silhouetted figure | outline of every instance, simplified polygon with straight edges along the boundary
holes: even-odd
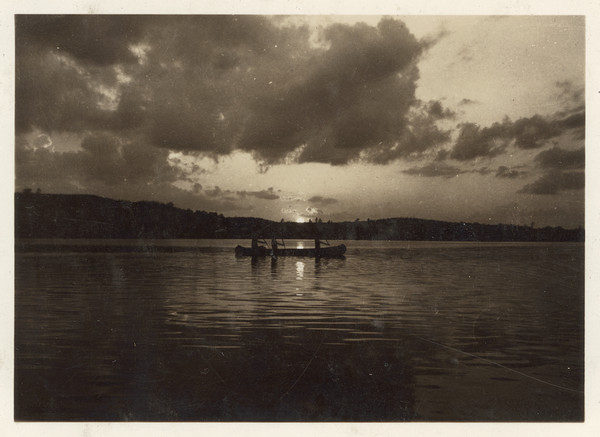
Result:
[[[275,237],[273,237],[271,241],[272,252],[272,256],[276,256],[277,254],[277,248],[278,246],[277,241]]]
[[[256,238],[252,238],[251,241],[251,252],[253,260],[258,256],[259,250],[258,241]]]
[[[315,257],[318,258],[320,257],[320,246],[321,242],[319,238],[316,238],[315,241]]]

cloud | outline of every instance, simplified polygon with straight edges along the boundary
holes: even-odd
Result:
[[[585,151],[583,147],[575,150],[567,150],[557,146],[539,153],[534,159],[538,166],[547,171],[543,175],[534,182],[523,187],[518,193],[545,195],[553,195],[565,191],[580,190],[585,188]]]
[[[577,112],[564,118],[557,116],[551,116],[545,117],[538,114],[531,117],[520,118],[514,122],[507,118],[500,122],[496,122],[492,126],[483,128],[473,123],[464,123],[460,125],[459,135],[449,157],[461,161],[472,160],[478,158],[490,158],[504,153],[509,145],[522,149],[534,149],[542,147],[551,139],[570,131],[576,132],[585,125],[585,112]]]
[[[137,56],[128,48],[142,39],[144,27],[142,17],[117,15],[17,15],[15,20],[17,51],[23,51],[28,46],[35,46],[42,50],[48,50],[66,53],[78,60],[95,65],[103,66],[122,62],[131,63],[137,62]]]
[[[448,108],[443,107],[440,101],[436,100],[431,100],[425,105],[426,111],[432,118],[437,119],[453,119],[456,115],[456,113]]]
[[[99,15],[17,15],[15,21],[16,74],[15,109],[17,133],[26,132],[36,127],[47,132],[87,132],[91,130],[118,129],[125,119],[116,116],[114,108],[118,103],[121,91],[120,79],[123,70],[134,68],[139,59],[130,48],[140,42],[144,35],[145,23],[143,17]]]
[[[241,136],[239,144],[242,149],[254,152],[261,158],[275,163],[302,145],[297,161],[344,164],[359,157],[362,151],[380,147],[390,149],[407,129],[409,110],[413,101],[418,76],[416,62],[423,48],[400,21],[387,19],[381,21],[376,28],[361,24],[351,26],[336,24],[323,30],[323,40],[330,47],[326,50],[316,51],[301,64],[294,66],[294,77],[273,77],[273,91],[268,94],[268,101],[260,98],[251,104],[245,132]]]
[[[470,47],[464,46],[457,54],[460,62],[465,63],[471,62],[474,58],[474,56],[473,47],[468,46]],[[452,65],[456,64],[456,62],[452,64]]]
[[[560,129],[553,120],[549,120],[539,115],[534,115],[533,117],[527,118],[522,118],[518,120],[511,126],[512,134],[515,140],[516,147],[526,149],[538,148],[542,146],[546,140],[556,137],[562,133]]]
[[[567,150],[556,146],[552,148],[539,153],[534,159],[542,168],[549,169],[560,169],[564,170],[569,169],[585,169],[585,151],[583,147],[575,150]]]
[[[277,194],[276,194],[273,187],[266,190],[256,191],[239,191],[236,193],[242,197],[251,196],[261,199],[268,200],[276,200],[281,197]]]
[[[338,203],[338,200],[334,198],[319,196],[314,196],[310,198],[309,197],[308,201],[322,206],[328,206],[333,204]]]
[[[401,158],[406,158],[410,159],[419,158],[449,142],[451,138],[451,131],[442,129],[435,123],[440,120],[454,118],[455,113],[448,108],[444,108],[439,101],[431,101],[426,103],[422,102],[415,102],[407,118],[407,127],[392,145],[383,142],[362,151],[360,156],[367,161],[382,165]]]
[[[436,162],[425,165],[421,167],[413,167],[401,172],[409,175],[413,175],[425,177],[439,177],[450,178],[458,176],[458,175],[466,172],[466,171],[457,167],[453,166],[440,162]]]
[[[518,193],[545,195],[554,195],[564,191],[585,189],[585,173],[578,171],[563,172],[556,170],[551,170],[534,182],[523,187]]]
[[[554,82],[558,92],[556,97],[564,103],[562,104],[579,106],[584,102],[585,96],[585,87],[577,85],[571,81],[566,80],[564,81],[560,81]]]
[[[334,24],[322,29],[320,46],[313,45],[308,27],[283,24],[278,20],[256,16],[20,16],[17,20],[17,51],[16,116],[18,132],[30,132],[35,128],[45,133],[62,132],[80,133],[110,132],[129,141],[176,151],[197,152],[212,156],[227,155],[236,149],[251,152],[265,165],[282,162],[292,154],[296,162],[316,162],[343,164],[359,159],[381,163],[429,150],[448,140],[450,134],[436,127],[436,121],[454,115],[437,101],[422,103],[414,97],[419,75],[417,63],[424,51],[436,41],[417,40],[401,21],[388,18],[381,20],[377,26]]]
[[[565,129],[585,128],[585,111],[579,111],[572,114],[558,121],[559,126]]]
[[[491,173],[491,170],[487,167],[482,167],[474,169],[470,168],[462,168],[444,163],[437,160],[436,161],[419,167],[414,167],[401,171],[405,174],[426,177],[437,177],[452,178],[464,173],[474,173],[484,175]]]
[[[464,123],[460,125],[460,131],[456,142],[449,156],[453,159],[461,161],[466,161],[481,157],[494,157],[504,152],[510,140],[510,122],[506,120],[501,123],[494,123],[491,127],[481,128],[473,123]]]
[[[36,137],[32,145],[34,149],[41,148],[46,148],[51,147],[53,143],[52,138],[45,134],[41,134]]]
[[[277,200],[281,197],[277,194],[272,186],[266,190],[254,191],[245,191],[247,190],[240,191],[222,190],[219,186],[215,186],[211,189],[205,190],[204,194],[209,197],[227,200],[233,202],[239,199],[244,199],[248,197],[253,197],[264,200]]]
[[[92,189],[100,185],[106,186],[127,184],[132,185],[138,184],[169,183],[174,182],[180,175],[179,171],[167,164],[168,151],[156,148],[150,148],[138,143],[124,143],[119,138],[104,133],[87,135],[83,138],[80,151],[75,152],[57,153],[45,148],[36,148],[25,144],[16,149],[16,174],[20,184],[34,184],[43,187],[61,179],[68,185]]]
[[[582,140],[585,139],[585,110],[581,108],[578,108],[562,119],[558,120],[558,124],[560,128],[566,131],[572,130],[573,134],[573,137],[578,140]]]
[[[465,106],[472,105],[480,103],[476,101],[468,98],[464,98],[457,104],[460,106]]]
[[[207,190],[205,190],[205,194],[208,196],[213,197],[222,197],[226,194],[230,192],[229,191],[225,192],[218,186],[215,186],[214,188]]]
[[[305,218],[312,218],[317,216],[323,214],[323,211],[320,209],[308,206],[301,214],[301,216]]]
[[[49,148],[38,148],[31,144],[19,141],[15,150],[16,189],[21,190],[25,188],[40,189],[44,192],[72,194],[77,193],[89,193],[121,200],[145,200],[165,202],[172,202],[179,207],[223,212],[241,210],[244,206],[227,196],[218,187],[214,190],[202,191],[201,185],[197,184],[190,190],[184,190],[172,184],[182,178],[179,169],[168,164],[168,150],[148,147],[142,144],[124,143],[112,136],[95,134],[84,138],[81,150],[73,152],[55,153]]]
[[[526,173],[528,172],[518,170],[505,166],[499,166],[495,174],[496,177],[503,178],[507,178],[512,179],[522,177],[528,174]]]
[[[561,129],[572,130],[575,139],[582,140],[585,138],[585,86],[576,84],[571,81],[557,81],[555,84],[557,93],[553,96],[563,109],[556,114],[557,122]]]
[[[57,132],[70,131],[81,132],[92,129],[105,129],[111,125],[111,112],[102,108],[101,104],[105,98],[96,84],[83,72],[61,55],[52,53],[36,53],[18,54],[16,61],[16,101],[15,112],[17,133],[27,132],[36,127],[47,132]]]

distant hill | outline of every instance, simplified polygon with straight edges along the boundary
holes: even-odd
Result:
[[[457,223],[411,218],[400,218],[347,222],[318,222],[308,223],[276,222],[258,218],[240,217],[229,218],[213,212],[184,210],[174,207],[173,203],[165,204],[145,201],[135,202],[115,200],[91,195],[69,195],[24,192],[15,194],[15,238],[141,238],[148,239],[173,238],[177,239],[216,238],[251,238],[252,234],[264,238],[270,237],[309,239],[317,237],[335,240],[392,240],[439,241],[584,241],[584,229],[564,229],[560,227],[537,228],[502,224]]]

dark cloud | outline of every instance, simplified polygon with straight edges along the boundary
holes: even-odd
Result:
[[[507,178],[512,179],[522,177],[528,174],[527,173],[527,172],[519,170],[505,166],[499,166],[495,174],[496,177],[503,178]]]
[[[255,197],[259,199],[270,200],[276,200],[281,197],[275,192],[274,188],[270,187],[270,188],[266,190],[256,191],[240,191],[236,193],[242,197],[251,196]]]
[[[435,155],[435,161],[443,161],[449,158],[451,153],[451,151],[446,149],[439,149]]]
[[[310,198],[309,197],[308,201],[322,206],[326,206],[338,203],[338,200],[334,198],[319,196],[314,196]]]
[[[81,144],[81,150],[76,152],[56,153],[44,148],[27,147],[27,144],[17,148],[16,159],[16,178],[23,184],[32,184],[44,187],[52,182],[62,179],[70,186],[91,189],[100,186],[134,185],[138,184],[169,183],[176,181],[180,175],[179,171],[167,163],[168,151],[156,148],[150,148],[140,143],[124,143],[116,137],[105,133],[85,136]]]
[[[244,208],[239,203],[213,192],[205,193],[198,183],[191,192],[178,188],[172,184],[181,178],[180,170],[169,165],[167,159],[168,151],[135,143],[125,143],[107,134],[98,134],[85,137],[81,150],[74,152],[59,153],[21,141],[17,142],[15,161],[16,189],[30,188],[52,193],[91,193],[116,199],[131,200],[151,200],[165,202],[172,202],[179,207],[223,212]]]
[[[555,83],[557,91],[554,97],[562,108],[556,115],[557,123],[561,129],[572,130],[575,139],[582,140],[585,138],[585,87],[582,85],[578,85],[570,81],[559,81]]]
[[[515,146],[524,149],[540,148],[548,139],[553,138],[563,133],[555,121],[546,119],[539,115],[536,115],[530,118],[522,118],[518,120],[511,126],[512,134],[515,140]]]
[[[585,174],[579,171],[563,172],[557,170],[553,170],[548,172],[531,184],[529,184],[522,188],[519,193],[543,195],[553,195],[564,191],[585,189]]]
[[[35,148],[22,147],[18,145],[15,150],[15,161],[16,189],[19,190],[23,188],[40,188],[45,192],[63,192],[67,193],[80,190],[77,181],[83,177],[79,169],[80,161],[75,153],[57,154],[45,148]]]
[[[482,128],[474,123],[467,123],[461,124],[458,138],[449,156],[450,158],[462,161],[472,160],[478,158],[490,158],[503,153],[509,145],[522,149],[533,149],[542,147],[551,139],[570,131],[576,131],[585,124],[585,115],[582,111],[564,118],[548,117],[537,115],[527,118],[522,118],[513,122],[507,118],[500,122],[495,123],[491,126]]]
[[[240,192],[236,192],[229,190],[222,190],[219,186],[215,186],[211,189],[206,189],[202,194],[212,199],[218,200],[222,202],[228,202],[232,204],[238,201],[240,197],[246,197],[240,195]]]
[[[465,172],[476,173],[482,175],[486,175],[492,173],[493,171],[489,168],[486,166],[476,169],[467,171]]]
[[[106,65],[126,62],[130,63],[137,62],[137,56],[128,48],[141,40],[144,28],[143,18],[134,16],[94,15],[17,15],[15,19],[16,41],[17,52],[22,52],[36,47],[40,51],[46,50],[58,53],[66,53],[80,61],[97,65]]]
[[[585,151],[583,147],[575,150],[567,150],[556,146],[538,154],[535,158],[535,160],[542,168],[551,169],[560,169],[564,170],[571,169],[585,169]]]
[[[456,117],[456,113],[448,108],[444,108],[441,102],[436,100],[431,100],[425,105],[426,111],[432,118],[437,119],[452,119]]]
[[[448,36],[452,34],[451,33],[450,31],[444,28],[443,28],[434,33],[424,37],[422,41],[422,44],[423,42],[425,48],[429,48],[437,44],[442,40]]]
[[[425,177],[438,177],[451,178],[459,175],[466,172],[466,171],[458,167],[453,166],[440,162],[436,162],[425,165],[421,167],[413,167],[402,172],[409,175],[413,175]]]
[[[267,190],[253,191],[240,191],[222,190],[219,186],[215,186],[211,189],[205,190],[204,194],[212,198],[216,198],[234,201],[240,198],[254,197],[258,199],[269,200],[276,200],[280,198],[273,187],[268,188]]]
[[[419,158],[431,151],[450,141],[452,131],[442,129],[435,124],[436,120],[453,118],[455,114],[451,110],[442,107],[441,103],[437,101],[432,101],[426,104],[417,101],[409,116],[407,127],[391,146],[383,142],[361,152],[361,156],[368,161],[377,164],[386,164],[400,158]]]
[[[578,86],[571,81],[566,80],[564,81],[558,81],[554,84],[558,90],[557,98],[565,104],[570,104],[579,105],[584,102],[585,96],[585,88],[582,86]]]
[[[35,128],[48,133],[110,131],[139,142],[171,150],[196,151],[211,155],[225,155],[236,149],[248,151],[267,164],[280,162],[292,153],[298,162],[318,162],[341,164],[360,159],[381,163],[430,149],[449,139],[449,134],[434,125],[437,120],[452,117],[454,113],[437,102],[420,103],[414,96],[419,73],[416,64],[422,53],[436,41],[418,41],[399,20],[383,19],[377,26],[336,24],[322,29],[321,46],[311,46],[309,29],[302,26],[283,25],[275,19],[252,16],[21,16],[17,20],[17,58],[16,115],[18,132],[28,132]]]
[[[491,157],[496,156],[504,152],[510,140],[510,122],[506,120],[501,123],[494,123],[491,127],[481,128],[477,125],[473,123],[464,123],[460,125],[460,131],[455,146],[450,154],[450,158],[461,161],[465,161],[475,159],[481,157]]]
[[[581,111],[582,112],[577,112],[562,119],[558,121],[559,126],[566,129],[585,128],[585,112]]]
[[[211,189],[207,190],[205,190],[205,194],[211,197],[221,197],[225,194],[223,191],[219,186],[216,186]]]
[[[462,168],[444,163],[438,160],[420,167],[414,167],[401,171],[405,174],[426,177],[439,177],[450,178],[455,177],[461,174],[472,173],[483,175],[486,175],[492,172],[488,167],[482,167],[474,169],[472,168]]]
[[[301,145],[298,162],[323,162],[341,165],[359,157],[362,151],[380,147],[391,149],[407,129],[407,116],[413,100],[418,76],[415,63],[422,50],[421,46],[400,21],[382,20],[377,28],[361,24],[350,26],[336,24],[324,30],[323,39],[329,46],[328,50],[315,51],[300,65],[291,64],[293,77],[274,77],[273,82],[274,87],[267,100],[260,98],[251,104],[245,131],[240,139],[239,145],[242,149],[254,152],[267,161],[278,161]]]
[[[573,137],[577,140],[581,140],[585,139],[585,110],[582,108],[577,108],[568,115],[558,121],[559,127],[567,131],[572,131]]]
[[[25,53],[16,58],[16,101],[15,112],[17,133],[26,132],[36,127],[47,132],[82,132],[92,129],[104,129],[111,126],[111,111],[102,108],[102,104],[106,98],[98,86],[84,73],[74,65],[57,55],[50,53]]]

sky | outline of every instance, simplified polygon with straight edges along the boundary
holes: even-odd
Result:
[[[585,225],[585,89],[586,21],[584,16],[554,15],[423,16],[419,15],[70,15],[22,15],[15,20],[15,190],[39,189],[44,193],[85,193],[126,200],[154,200],[189,209],[288,221],[369,219],[404,217],[497,224],[504,223],[573,228]]]

